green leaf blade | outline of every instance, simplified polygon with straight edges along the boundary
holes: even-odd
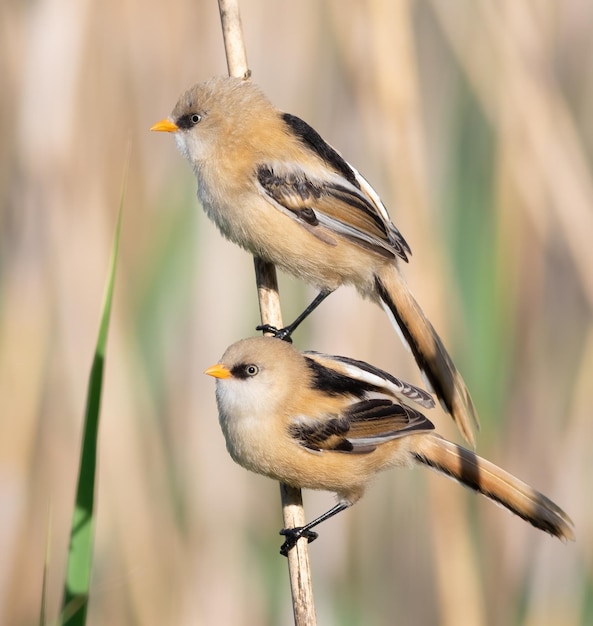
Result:
[[[70,537],[70,545],[62,607],[61,622],[63,626],[85,626],[91,577],[94,536],[94,512],[99,421],[104,372],[106,348],[112,304],[120,236],[123,207],[127,177],[127,164],[123,185],[103,302],[98,336],[93,361],[89,378],[75,506],[73,514]]]

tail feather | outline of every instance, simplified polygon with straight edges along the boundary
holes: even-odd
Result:
[[[410,349],[418,365],[423,372],[429,384],[446,411],[450,413],[467,442],[475,448],[474,428],[479,428],[476,412],[468,390],[440,338],[412,295],[398,269],[390,266],[388,270],[375,278],[375,285],[379,299]]]
[[[548,498],[501,468],[469,451],[434,434],[428,434],[419,439],[419,444],[414,453],[415,460],[440,472],[498,503],[539,529],[564,540],[574,540],[573,522],[564,511]]]

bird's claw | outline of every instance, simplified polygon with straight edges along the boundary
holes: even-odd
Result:
[[[274,338],[282,340],[287,342],[292,343],[291,335],[293,330],[289,327],[279,329],[269,324],[263,324],[256,327],[256,331],[261,331],[265,333],[272,333]]]
[[[280,531],[280,534],[287,538],[280,548],[280,553],[287,558],[289,552],[296,544],[300,538],[305,537],[308,539],[308,543],[310,543],[318,537],[318,533],[315,532],[304,527],[297,527],[293,528],[285,528]]]

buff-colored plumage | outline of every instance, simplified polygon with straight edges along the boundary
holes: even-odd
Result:
[[[365,363],[346,358],[296,350],[292,345],[274,338],[258,337],[237,342],[228,348],[219,363],[205,372],[217,378],[216,393],[220,422],[229,453],[235,461],[247,469],[300,488],[318,489],[336,492],[343,509],[354,503],[362,496],[367,485],[379,472],[395,467],[428,466],[501,504],[536,527],[562,539],[574,539],[571,520],[557,505],[528,485],[488,461],[434,433],[432,424],[422,413],[433,406],[432,398],[425,392]]]
[[[477,425],[477,417],[466,386],[434,329],[411,294],[399,270],[398,263],[407,260],[410,253],[408,245],[391,220],[379,197],[366,180],[310,127],[300,119],[277,110],[254,84],[239,79],[220,77],[195,85],[181,96],[169,119],[157,123],[152,129],[173,132],[179,149],[192,166],[198,180],[198,196],[206,212],[224,236],[254,254],[328,293],[344,284],[352,284],[362,294],[383,306],[409,346],[417,362],[440,401],[456,422],[465,438],[474,446],[473,427]]]

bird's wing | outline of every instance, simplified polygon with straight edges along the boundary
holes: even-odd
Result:
[[[326,371],[333,372],[333,378],[338,374],[344,377],[345,381],[350,381],[350,385],[356,385],[367,394],[372,391],[388,395],[397,400],[408,400],[428,409],[434,408],[435,402],[431,394],[423,389],[417,387],[365,362],[347,357],[324,354],[312,351],[308,351],[303,353],[316,364],[318,369],[322,368]],[[344,381],[344,386],[348,386]],[[361,398],[363,394],[358,394]]]
[[[290,427],[290,433],[300,444],[309,449],[319,451],[326,450],[356,453],[370,453],[380,444],[413,433],[431,430],[435,427],[423,414],[409,405],[410,400],[426,408],[434,406],[433,398],[423,390],[408,384],[366,363],[343,357],[336,357],[314,352],[303,352],[308,375],[308,385],[313,393],[336,400],[322,416],[296,416]]]
[[[328,451],[363,454],[373,452],[378,445],[411,434],[433,430],[434,426],[424,415],[408,406],[385,399],[376,398],[352,402],[341,415],[329,415],[319,419],[298,419],[290,426],[290,435],[306,448],[316,451]]]
[[[403,403],[398,403],[385,399],[378,398],[359,401],[351,405],[346,413],[350,426],[347,437],[355,449],[371,445],[375,445],[418,432],[426,432],[434,429],[434,425],[421,413]]]
[[[280,161],[261,163],[257,166],[256,175],[260,190],[275,207],[298,221],[308,230],[326,242],[331,243],[331,235],[338,235],[392,259],[397,256],[407,261],[410,248],[401,234],[391,221],[386,209],[370,184],[309,126],[297,117],[284,114],[283,119],[294,135],[298,137],[304,149],[314,153],[324,163],[318,167],[307,171],[296,162]]]

